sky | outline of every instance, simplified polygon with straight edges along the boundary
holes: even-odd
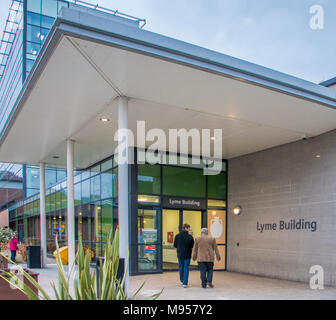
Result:
[[[316,83],[336,77],[336,0],[330,0],[94,0],[96,1],[86,0],[88,2],[112,9],[121,11],[148,20],[144,29],[182,40],[191,43],[292,75]],[[323,29],[311,29],[310,20],[315,15],[310,13],[310,7],[317,4],[323,8]],[[2,33],[10,4],[12,0],[0,0],[0,33]]]

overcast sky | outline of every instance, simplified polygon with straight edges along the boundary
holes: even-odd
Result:
[[[296,76],[317,83],[336,76],[336,0],[174,0],[85,0],[88,2],[112,9],[116,9],[126,13],[148,19],[145,29],[195,44]],[[321,5],[324,10],[324,30],[311,30],[309,23],[312,16],[309,11],[312,5]],[[2,33],[11,0],[0,0],[0,29]]]

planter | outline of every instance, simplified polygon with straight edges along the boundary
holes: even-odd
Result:
[[[0,279],[0,300],[28,300],[28,297],[23,293],[19,290],[11,287],[11,286],[8,282],[1,278]],[[31,270],[24,268],[24,270],[38,282],[38,275],[40,274],[31,271]],[[36,294],[38,294],[38,290],[27,280],[24,277],[24,283],[30,287]],[[5,269],[6,272],[18,272],[18,270],[12,269]]]

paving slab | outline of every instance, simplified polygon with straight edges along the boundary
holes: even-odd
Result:
[[[180,284],[177,272],[169,272],[161,274],[136,276],[130,277],[130,292],[134,292],[145,282],[144,288],[136,299],[145,299],[163,289],[163,292],[159,299],[164,300],[255,300],[297,300],[336,300],[336,287],[326,287],[322,290],[312,290],[308,283],[288,281],[230,272],[214,272],[214,282],[215,287],[203,289],[200,283],[200,276],[198,271],[190,271],[189,285],[186,289]],[[54,294],[50,284],[53,281],[57,286],[57,268],[56,264],[48,264],[47,269],[31,269],[39,274],[39,283],[50,296],[54,298]]]

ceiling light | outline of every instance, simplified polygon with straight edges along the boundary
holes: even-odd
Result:
[[[215,137],[211,137],[211,140],[216,140],[216,138]]]
[[[319,155],[316,155],[316,158],[321,158],[321,155],[317,154]]]
[[[139,198],[138,201],[141,202],[146,202],[149,200],[145,198]]]
[[[104,117],[99,119],[101,120],[99,121],[104,122],[109,122],[110,120],[108,118]]]
[[[31,53],[34,55],[38,54],[37,53],[37,51],[35,50]]]

